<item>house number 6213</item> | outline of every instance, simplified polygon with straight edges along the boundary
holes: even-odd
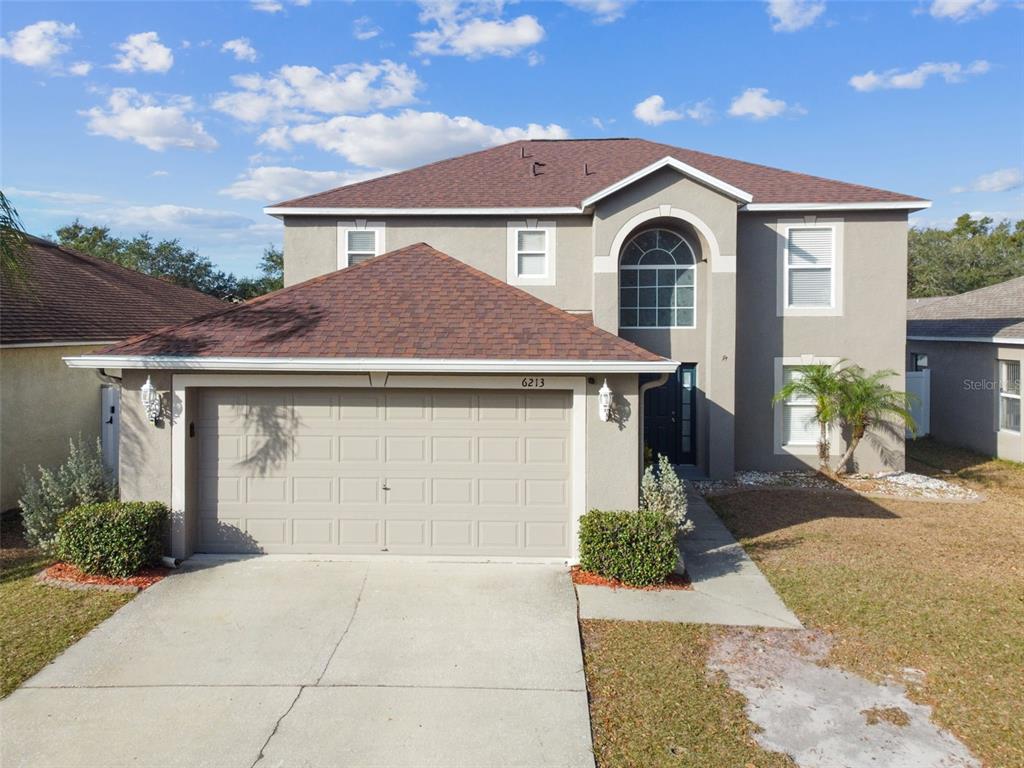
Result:
[[[545,382],[544,378],[524,377],[520,385],[524,388],[542,388],[545,386]]]

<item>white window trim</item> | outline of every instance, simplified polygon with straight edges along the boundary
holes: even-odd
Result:
[[[800,219],[786,219],[777,221],[777,317],[822,316],[843,316],[843,254],[844,224],[842,219],[824,219],[813,216],[807,216]],[[789,307],[789,274],[788,253],[789,231],[801,229],[821,229],[826,228],[832,230],[833,254],[831,296],[830,307]]]
[[[1021,435],[1021,430],[1015,430],[1008,428],[1002,426],[1003,418],[1003,399],[1016,400],[1022,410],[1021,415],[1024,416],[1024,404],[1021,394],[1017,394],[1007,393],[1003,391],[1004,382],[1003,377],[1004,363],[1017,363],[1019,367],[1024,367],[1024,363],[1020,361],[1006,358],[997,358],[997,410],[996,419],[997,431],[1005,434],[1017,436]]]
[[[338,222],[337,229],[337,269],[343,269],[349,266],[349,254],[347,246],[349,231],[371,231],[375,233],[375,248],[374,257],[386,252],[385,235],[385,224],[381,222],[368,222],[364,220]]]
[[[507,223],[507,282],[512,285],[523,286],[552,286],[556,284],[556,223],[552,221],[539,221],[535,219],[531,219],[524,221],[511,221]],[[546,241],[545,266],[544,275],[519,275],[519,268],[518,233],[525,230],[530,231],[544,231]]]
[[[818,453],[817,443],[806,445],[783,445],[783,418],[785,403],[777,403],[773,410],[773,432],[774,454],[804,457],[812,456],[816,457]],[[823,357],[806,354],[799,356],[774,358],[774,386],[773,393],[778,391],[782,388],[784,380],[784,368],[805,365],[835,365],[840,361],[840,357]],[[830,455],[835,456],[842,454],[835,442],[835,432],[830,425],[829,431],[830,443]]]
[[[697,266],[698,262],[697,251],[686,237],[680,234],[679,236],[690,252],[693,260],[691,265],[677,265],[670,267],[666,265],[650,266],[629,266],[625,268],[638,270],[647,269],[653,270],[660,269],[690,269],[693,275],[693,321],[690,325],[652,326],[621,326],[621,293],[617,298],[619,313],[618,321],[620,329],[627,330],[662,330],[669,329],[691,330],[697,328],[698,320],[698,303],[699,299]],[[620,253],[619,259],[620,263],[619,270],[619,286],[621,289],[621,274],[623,270]],[[642,230],[635,233],[638,235],[651,230]],[[650,229],[670,229],[666,227],[653,227]],[[632,236],[626,243],[632,242]]]

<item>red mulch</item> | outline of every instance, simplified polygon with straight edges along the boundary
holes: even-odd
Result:
[[[133,577],[123,578],[118,578],[89,574],[83,572],[75,566],[65,563],[55,563],[44,571],[45,578],[81,583],[105,585],[130,586],[145,589],[161,580],[170,573],[170,569],[163,567],[152,567],[143,569]]]
[[[572,566],[571,571],[571,576],[574,584],[601,586],[609,587],[615,589],[619,588],[646,591],[675,590],[691,590],[692,588],[689,578],[685,575],[671,574],[665,583],[647,586],[633,586],[614,579],[604,577],[594,573],[582,570],[579,566]]]

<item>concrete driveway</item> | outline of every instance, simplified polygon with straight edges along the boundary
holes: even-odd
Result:
[[[546,566],[377,562],[295,562],[268,557],[226,562],[195,561],[136,598],[0,704],[0,761],[5,767],[86,766],[214,766],[218,768],[267,766],[593,766],[590,727],[573,588],[564,569]]]

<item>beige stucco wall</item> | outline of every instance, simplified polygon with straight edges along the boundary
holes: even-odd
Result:
[[[1024,348],[986,343],[907,340],[907,361],[909,366],[911,353],[927,353],[930,376],[930,433],[936,440],[966,447],[982,454],[1020,462],[1024,460],[1024,439],[1021,434],[998,430],[998,359],[1024,361]]]
[[[508,279],[507,225],[512,221],[526,221],[523,217],[475,217],[395,217],[373,221],[384,225],[385,250],[389,251],[421,242],[425,243],[503,281]],[[519,287],[549,303],[570,311],[590,311],[592,272],[588,259],[579,257],[591,251],[590,218],[583,216],[539,217],[540,222],[554,221],[555,225],[556,276],[554,285],[523,285]],[[290,285],[337,269],[338,223],[354,223],[351,219],[327,217],[288,217],[284,235],[285,263],[285,284]]]
[[[68,452],[68,440],[81,434],[87,440],[98,439],[100,431],[100,380],[93,370],[69,369],[61,358],[65,356],[83,354],[98,347],[76,345],[53,347],[9,347],[0,349],[0,483],[0,509],[6,510],[17,505],[20,494],[21,471],[24,466],[34,472],[38,466],[55,467],[63,462]]]
[[[607,380],[615,395],[617,419],[602,423],[598,417],[597,394],[605,376],[597,372],[586,386],[586,508],[636,508],[639,490],[639,439],[638,378],[636,374],[608,375]],[[144,371],[124,370],[122,381],[120,451],[121,497],[127,500],[155,500],[171,505],[172,443],[169,419],[158,425],[147,422],[138,392],[147,377]],[[184,543],[175,544],[175,556],[189,556],[196,539],[196,522],[189,510],[194,509],[195,480],[193,475],[195,439],[187,439],[186,444],[187,463],[186,488],[188,509],[184,513]],[[155,388],[169,394],[173,385],[172,372],[155,372],[150,374]],[[433,376],[402,376],[402,385],[431,388]],[[509,387],[517,389],[521,376],[509,376]],[[473,388],[475,376],[465,375],[465,388]],[[185,394],[194,408],[194,390],[188,389]],[[183,515],[182,510],[173,510],[174,515]],[[165,398],[169,408],[171,396],[167,394]],[[245,373],[237,376],[242,383]]]
[[[842,316],[778,317],[776,289],[778,278],[777,255],[779,220],[786,216],[745,214],[740,217],[737,274],[736,463],[739,469],[783,470],[816,465],[813,449],[805,457],[775,453],[774,419],[771,399],[775,389],[774,358],[809,355],[821,358],[835,357],[849,360],[871,371],[890,369],[898,372],[890,384],[902,391],[905,352],[907,219],[904,212],[845,213],[820,217],[843,222]],[[863,441],[855,458],[861,472],[903,467],[904,451],[902,438]],[[837,433],[832,442],[832,453],[839,456],[846,445]]]

